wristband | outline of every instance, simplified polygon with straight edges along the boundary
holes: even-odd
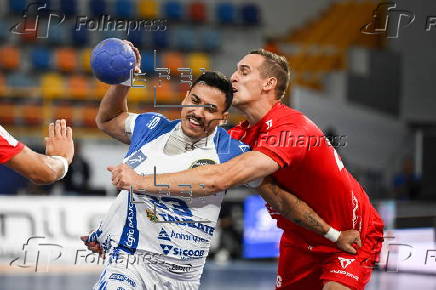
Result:
[[[49,156],[53,158],[53,159],[60,160],[63,164],[64,168],[64,172],[60,178],[57,180],[60,180],[64,178],[68,171],[68,166],[69,168],[68,161],[62,156]]]
[[[336,243],[341,233],[342,232],[335,229],[332,227],[330,227],[330,228],[326,234],[323,236],[327,239],[334,243]]]

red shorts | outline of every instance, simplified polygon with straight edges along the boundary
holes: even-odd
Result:
[[[297,246],[288,239],[285,234],[282,236],[280,244],[280,255],[278,265],[277,290],[313,290],[322,289],[324,284],[329,281],[334,281],[339,283],[354,290],[361,290],[369,282],[373,267],[378,262],[383,240],[383,221],[376,215],[374,215],[366,236],[362,242],[362,246],[356,255],[339,252],[329,247],[322,246],[316,247],[305,247]]]

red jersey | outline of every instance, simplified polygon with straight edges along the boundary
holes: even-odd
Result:
[[[365,192],[359,184],[344,167],[336,151],[326,138],[321,130],[309,119],[300,112],[290,108],[278,102],[259,122],[252,126],[246,121],[229,130],[231,136],[251,146],[252,150],[262,152],[278,163],[280,169],[273,174],[275,181],[284,189],[291,192],[304,201],[330,225],[339,230],[357,229],[361,231],[361,239],[365,237],[370,220],[375,212]],[[277,219],[277,224],[295,243],[311,247],[316,246],[327,246],[334,247],[333,243],[311,231],[307,230],[284,218],[280,214],[270,211],[273,218]]]
[[[0,127],[0,163],[5,163],[7,162],[20,152],[24,148],[23,144],[19,142],[13,137],[1,126]]]

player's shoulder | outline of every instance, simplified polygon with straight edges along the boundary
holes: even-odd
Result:
[[[273,127],[281,125],[285,125],[301,127],[308,128],[312,127],[316,127],[316,124],[302,112],[280,103],[275,106],[268,116],[265,121],[268,127]]]
[[[170,132],[181,120],[176,120],[172,121],[163,115],[158,113],[152,112],[146,112],[148,113],[143,113],[136,116],[134,128],[133,133],[131,139],[131,143],[129,152],[137,150],[143,145],[147,144],[161,136]]]
[[[222,163],[227,161],[250,150],[250,146],[238,140],[232,138],[230,134],[226,130],[221,127],[218,127],[214,137],[214,143],[216,151],[220,159],[221,164]]]

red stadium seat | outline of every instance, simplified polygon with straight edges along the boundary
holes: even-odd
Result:
[[[20,114],[25,125],[33,126],[37,126],[42,124],[43,122],[43,115],[44,117],[42,106],[34,104],[27,104],[22,106],[21,107],[21,114]]]
[[[88,105],[81,108],[81,112],[80,113],[82,126],[92,128],[96,128],[95,118],[97,114],[98,110],[98,107],[96,106],[92,106]]]
[[[76,65],[77,63],[75,50],[71,48],[61,48],[57,50],[56,49],[55,58],[56,62],[56,66],[60,71],[67,72],[71,72],[76,69]]]
[[[79,75],[75,75],[70,78],[68,84],[70,94],[73,99],[86,99],[89,97],[90,93],[89,89],[88,80],[84,77]]]
[[[18,69],[20,65],[20,61],[21,57],[20,52],[17,48],[9,46],[7,46],[0,49],[0,63],[2,67],[3,68],[7,70],[14,70]]]
[[[206,11],[206,7],[204,3],[202,2],[194,2],[190,4],[189,9],[189,13],[190,19],[194,22],[198,23],[202,23],[206,21],[207,14]]]
[[[66,120],[68,124],[72,124],[73,120],[73,107],[70,105],[59,105],[55,107],[54,113],[52,117],[53,120],[58,119],[64,119]]]
[[[16,106],[9,104],[1,104],[0,102],[0,122],[2,125],[7,124],[5,125],[11,124],[15,124],[16,120]]]
[[[162,67],[170,69],[171,75],[176,76],[177,76],[181,73],[178,72],[178,68],[181,68],[186,67],[184,63],[184,60],[182,54],[177,52],[168,52],[164,54],[163,55],[161,59],[162,63]]]

